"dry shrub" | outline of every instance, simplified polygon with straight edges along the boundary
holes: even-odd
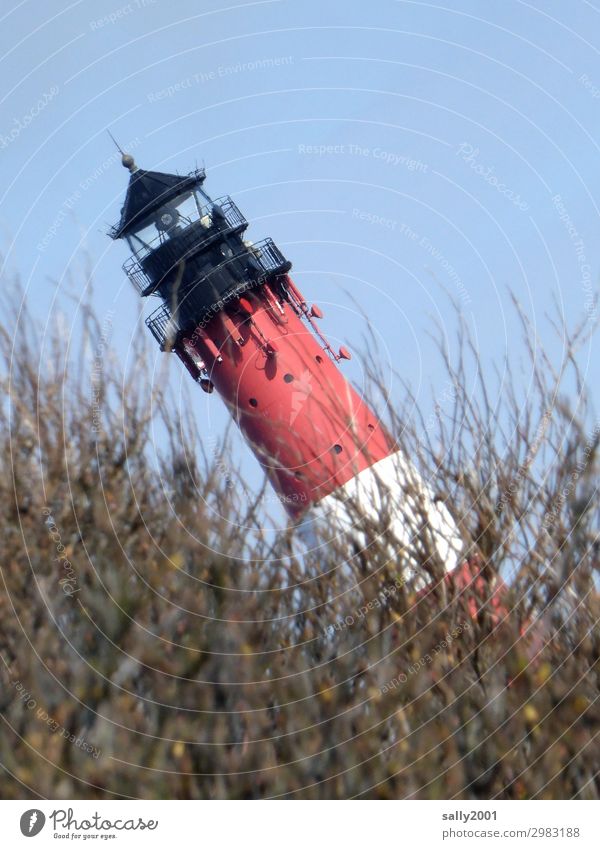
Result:
[[[568,339],[558,369],[532,344],[527,392],[518,394],[519,377],[507,371],[502,392],[494,393],[464,327],[455,359],[443,352],[450,388],[433,421],[424,421],[407,387],[406,406],[391,417],[401,447],[417,460],[423,474],[452,506],[466,541],[489,587],[498,573],[509,577],[503,618],[497,622],[485,597],[471,586],[461,591],[441,580],[443,568],[421,538],[423,565],[430,572],[431,589],[421,598],[401,582],[400,559],[385,528],[371,528],[372,542],[364,551],[342,536],[304,555],[285,530],[274,541],[257,533],[266,516],[260,496],[249,502],[226,457],[227,444],[207,453],[189,410],[195,395],[181,405],[143,371],[124,389],[122,368],[106,354],[93,391],[102,412],[91,410],[92,379],[84,357],[69,356],[60,331],[40,351],[39,328],[25,312],[6,312],[1,334],[5,392],[0,428],[5,533],[2,538],[0,611],[2,788],[3,797],[295,798],[599,798],[598,653],[598,441],[578,372],[575,352],[585,336],[581,327]],[[101,349],[102,325],[84,308],[81,351]],[[135,342],[138,362],[150,361],[141,336]],[[566,380],[577,407],[561,395]]]

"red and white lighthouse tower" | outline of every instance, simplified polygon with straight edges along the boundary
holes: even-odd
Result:
[[[213,200],[204,192],[204,169],[182,176],[138,169],[130,155],[123,154],[123,164],[131,174],[120,221],[111,231],[112,238],[125,238],[133,254],[123,267],[141,296],[159,296],[161,303],[145,322],[164,351],[174,352],[205,391],[217,389],[293,520],[306,528],[316,516],[325,515],[345,528],[357,530],[356,505],[370,518],[390,523],[400,544],[407,545],[425,517],[448,572],[456,567],[462,546],[454,521],[444,504],[435,502],[427,485],[421,480],[408,460],[400,455],[374,412],[344,377],[339,365],[351,356],[344,347],[334,351],[317,326],[322,315],[317,306],[309,306],[289,275],[291,264],[269,237],[255,244],[244,240],[248,223],[229,196]]]

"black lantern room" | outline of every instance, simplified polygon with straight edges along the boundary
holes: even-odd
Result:
[[[133,254],[123,268],[141,296],[158,295],[164,302],[146,322],[163,348],[173,330],[186,329],[207,321],[242,293],[289,271],[291,265],[269,238],[255,244],[244,241],[243,234],[249,224],[229,196],[213,200],[203,190],[205,170],[198,170],[183,176],[139,169],[130,155],[124,153],[122,163],[131,173],[129,184],[119,223],[109,232],[113,239],[125,238]]]

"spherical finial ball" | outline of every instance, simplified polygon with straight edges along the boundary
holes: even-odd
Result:
[[[135,169],[135,162],[133,156],[125,153],[122,157],[122,165],[127,168],[131,171]]]

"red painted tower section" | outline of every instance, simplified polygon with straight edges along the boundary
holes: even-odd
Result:
[[[223,399],[267,473],[271,482],[292,515],[330,494],[366,468],[388,455],[392,450],[390,442],[373,412],[344,377],[334,361],[335,354],[320,344],[307,320],[311,318],[306,303],[287,275],[275,285],[267,282],[259,288],[248,292],[234,306],[228,306],[205,325],[179,338],[174,347],[177,354],[193,366],[199,357],[206,367],[209,379]]]

